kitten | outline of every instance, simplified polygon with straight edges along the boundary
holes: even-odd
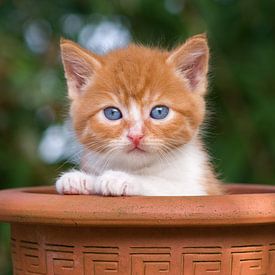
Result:
[[[117,196],[126,195],[171,196],[206,195],[222,194],[220,183],[216,178],[199,136],[200,128],[205,116],[205,96],[207,88],[207,79],[209,51],[205,35],[198,35],[190,38],[182,45],[171,52],[134,45],[108,53],[104,56],[99,56],[68,40],[61,39],[61,52],[71,105],[70,112],[78,141],[85,147],[81,171],[72,171],[62,174],[56,182],[56,188],[59,193],[68,194],[96,194]]]

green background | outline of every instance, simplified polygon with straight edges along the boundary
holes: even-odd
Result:
[[[275,160],[275,18],[275,1],[265,0],[258,1],[242,0],[195,0],[191,1],[165,0],[130,0],[110,1],[97,0],[89,1],[83,0],[79,1],[65,0],[53,1],[18,0],[14,1],[0,1],[0,181],[0,189],[15,187],[53,184],[56,176],[71,165],[65,158],[49,163],[44,160],[38,150],[46,130],[53,125],[61,125],[66,115],[68,103],[66,99],[65,83],[59,56],[59,40],[61,36],[80,42],[80,32],[91,23],[95,26],[105,21],[117,23],[129,32],[132,41],[169,48],[190,36],[203,32],[207,32],[212,53],[210,79],[209,107],[211,114],[205,136],[206,141],[217,170],[224,181],[275,184],[274,164]],[[7,225],[0,225],[0,275],[11,274],[9,251],[9,234]],[[66,27],[64,22],[68,22],[69,18],[76,18],[75,23]]]

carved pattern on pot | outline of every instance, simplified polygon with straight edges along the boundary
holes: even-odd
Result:
[[[223,274],[222,271],[222,247],[183,247],[183,274],[198,275],[208,274],[219,275]]]
[[[65,270],[67,275],[71,275],[75,274],[75,262],[76,258],[74,254],[74,246],[55,244],[46,243],[44,248],[45,252],[47,270],[47,274],[62,274]]]
[[[84,274],[88,274],[97,275],[102,274],[102,275],[111,273],[112,275],[119,274],[119,248],[117,247],[112,247],[92,246],[84,246],[83,254],[84,260]]]
[[[263,249],[265,248],[264,247],[260,245],[246,245],[242,246],[233,246],[231,250],[232,260],[232,274],[237,274],[244,275],[249,273],[247,272],[251,272],[248,274],[265,274],[267,271],[267,257],[264,257],[263,253],[268,253],[268,251]]]
[[[131,274],[147,275],[154,274],[156,275],[161,274],[165,275],[170,273],[171,249],[170,247],[131,247],[131,253],[130,251],[131,259]]]
[[[35,241],[19,240],[12,238],[12,249],[14,268],[15,274],[21,275],[26,273],[35,274],[90,274],[94,275],[113,274],[120,274],[120,268],[123,261],[131,264],[131,275],[171,274],[171,266],[176,262],[170,258],[173,253],[180,255],[182,264],[181,275],[221,275],[225,274],[238,275],[257,275],[274,274],[275,270],[275,242],[268,245],[253,244],[233,246],[229,248],[224,248],[219,246],[191,247],[182,247],[179,254],[176,248],[164,247],[129,246],[127,250],[130,251],[125,259],[120,254],[120,248],[112,246],[88,246],[76,247],[71,245],[63,244],[39,243]],[[231,257],[225,257],[225,253],[231,255]],[[268,268],[268,258],[270,264]],[[83,262],[83,272],[81,265]]]

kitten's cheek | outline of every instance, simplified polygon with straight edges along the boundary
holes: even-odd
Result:
[[[110,170],[105,172],[101,175],[102,176],[97,177],[95,184],[95,189],[97,194],[108,196],[108,195],[113,196],[135,195],[138,195],[138,187],[135,183],[134,181],[134,177],[126,173],[118,171],[114,171]]]
[[[92,176],[79,171],[72,171],[66,173],[59,177],[57,181],[56,182],[56,189],[58,193],[63,194],[84,194],[86,195],[95,193],[94,188],[94,186],[95,178]]]

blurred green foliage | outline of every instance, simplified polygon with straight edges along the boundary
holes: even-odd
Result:
[[[209,108],[212,114],[208,124],[206,140],[214,162],[223,179],[232,182],[253,182],[274,184],[275,180],[274,166],[275,160],[275,49],[275,1],[265,0],[257,1],[241,0],[128,0],[114,1],[110,0],[76,1],[70,0],[44,1],[24,0],[2,1],[0,3],[0,82],[1,86],[0,101],[0,189],[13,187],[48,184],[53,184],[55,177],[68,166],[64,161],[48,164],[39,155],[38,148],[45,130],[51,125],[63,122],[67,107],[65,84],[59,56],[59,40],[61,36],[78,41],[82,29],[92,22],[95,26],[100,20],[112,20],[117,17],[129,31],[133,40],[151,45],[170,47],[197,33],[207,32],[212,54],[210,80]],[[0,225],[0,274],[11,274],[8,243],[9,239],[8,226]],[[77,18],[76,22],[66,27],[64,23],[70,14]]]

